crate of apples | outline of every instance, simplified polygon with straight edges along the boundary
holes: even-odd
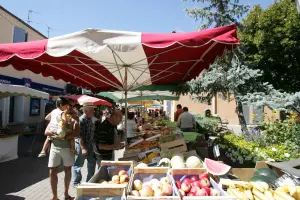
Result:
[[[179,194],[174,191],[178,191],[177,190],[172,180],[172,177],[167,173],[169,168],[158,168],[152,167],[147,169],[145,168],[136,168],[133,176],[130,183],[129,188],[131,189],[130,193],[127,197],[127,199],[165,199],[180,200]]]
[[[99,183],[104,184],[128,184],[128,183],[130,179],[129,175],[125,172],[127,171],[121,169],[118,173],[117,175],[112,176],[111,180],[107,181],[103,179],[101,179],[100,178]]]

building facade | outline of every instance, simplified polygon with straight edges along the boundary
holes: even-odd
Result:
[[[2,114],[2,122],[4,126],[11,124],[15,124],[19,123],[30,124],[42,122],[45,116],[45,100],[21,96],[17,96],[0,99],[0,110]],[[27,70],[21,71],[17,71],[11,65],[0,69],[0,84],[21,85],[45,92],[49,93],[51,95],[59,95],[63,93],[66,83],[60,80],[55,80],[51,77],[44,77],[39,74],[35,74]],[[46,39],[45,36],[4,8],[0,5],[0,25],[1,29],[0,34],[0,43],[14,43],[23,42]]]

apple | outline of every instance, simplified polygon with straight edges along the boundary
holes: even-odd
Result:
[[[196,196],[208,196],[207,191],[206,193],[205,189],[201,189],[196,192]]]
[[[162,185],[162,191],[165,195],[170,196],[172,195],[173,191],[171,185],[167,183],[166,183]]]
[[[200,181],[195,181],[191,183],[192,186],[196,186],[200,188],[201,188],[201,184]]]
[[[211,189],[209,187],[205,186],[204,186],[200,189],[204,189],[208,195],[209,197]]]
[[[137,179],[133,182],[133,186],[134,190],[140,191],[142,189],[143,185],[141,181],[142,180]]]
[[[181,189],[179,189],[179,194],[180,192],[181,197],[186,196],[185,192]]]
[[[114,184],[120,184],[120,181],[113,181]]]
[[[159,189],[154,191],[154,196],[158,197],[159,196],[164,196],[166,195],[162,192],[163,191]]]
[[[190,179],[192,183],[193,182],[198,181],[200,179],[196,176],[192,176]]]
[[[136,196],[140,196],[140,195],[139,191],[136,190],[132,190],[131,195]]]
[[[183,179],[182,183],[186,182],[190,184],[191,182],[192,181],[188,178],[184,178],[184,181]]]
[[[210,196],[220,196],[220,192],[218,190],[211,188],[210,191]]]
[[[159,190],[161,189],[161,185],[159,182],[158,184],[156,183],[151,186],[151,187],[154,191]]]
[[[185,182],[184,181],[181,185],[181,189],[185,192],[187,193],[190,192],[191,186],[189,183]]]
[[[121,176],[126,174],[126,171],[124,170],[120,170],[122,171],[119,171],[118,175]]]
[[[179,181],[177,181],[175,182],[178,189],[182,188],[181,187],[181,182]]]
[[[120,183],[130,182],[129,181],[129,176],[126,174],[122,175],[120,177]]]
[[[150,186],[145,186],[139,191],[141,196],[144,197],[150,197],[154,195],[154,192]]]
[[[210,181],[206,178],[204,178],[200,180],[201,188],[206,186],[209,187],[210,187]]]
[[[193,186],[190,191],[190,192],[195,193],[199,190],[201,189],[197,186]]]
[[[112,178],[112,180],[113,182],[120,181],[120,176],[116,175],[115,174]]]
[[[188,196],[196,196],[196,194],[191,192],[186,195]]]
[[[160,181],[157,179],[153,179],[150,181],[151,185],[155,185],[160,184]]]
[[[166,183],[170,184],[170,180],[166,177],[164,177],[160,179],[160,183],[162,184]]]
[[[110,184],[106,181],[104,181],[100,184]]]
[[[199,175],[199,178],[200,180],[205,178],[208,179],[209,178],[209,174],[207,173],[203,173]]]
[[[108,184],[114,184],[114,182],[113,181],[109,181]]]

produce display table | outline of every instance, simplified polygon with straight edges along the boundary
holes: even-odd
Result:
[[[0,163],[16,159],[18,158],[18,140],[19,134],[15,134],[17,135],[10,135],[5,137],[1,137],[0,140]]]

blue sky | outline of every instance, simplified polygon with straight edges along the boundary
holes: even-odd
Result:
[[[41,14],[33,13],[30,20],[39,24],[31,23],[32,26],[47,36],[47,26],[51,27],[50,37],[61,35],[89,28],[95,28],[117,30],[137,31],[144,32],[170,32],[174,30],[189,31],[194,31],[201,22],[196,22],[191,18],[187,17],[184,10],[185,7],[195,7],[200,4],[187,3],[180,0],[104,0],[87,0],[83,1],[75,0],[15,0],[2,0],[0,4],[14,14],[25,21],[27,21],[28,10],[38,11]],[[240,0],[240,2],[251,5],[260,4],[265,8],[275,0]]]

